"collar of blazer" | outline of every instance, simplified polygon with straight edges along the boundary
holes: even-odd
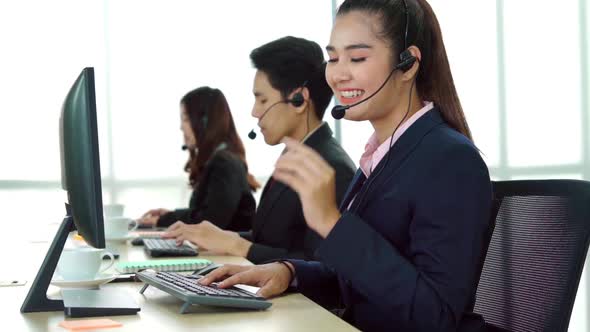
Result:
[[[266,184],[261,197],[254,220],[253,228],[257,229],[261,229],[268,220],[273,207],[278,200],[287,190],[292,191],[288,186],[280,182],[269,179],[269,182],[274,181],[272,187],[268,188],[269,183]],[[304,144],[309,146],[315,150],[322,154],[321,148],[324,143],[332,137],[332,131],[327,123],[323,123],[314,133],[305,140]]]
[[[445,123],[441,116],[438,107],[435,107],[420,118],[410,127],[402,135],[389,150],[382,160],[367,179],[362,171],[359,169],[355,175],[340,206],[341,212],[346,210],[352,199],[355,199],[350,208],[351,211],[361,211],[371,199],[369,196],[379,192],[379,187],[378,183],[382,178],[378,180],[370,186],[369,192],[365,192],[367,188],[363,184],[368,181],[373,181],[372,178],[375,174],[381,177],[386,176],[386,172],[390,174],[396,170],[401,164],[415,149],[423,137],[436,127]],[[388,170],[379,170],[385,166],[385,161],[389,154],[392,154],[387,165]],[[358,206],[359,202],[355,197],[360,197],[360,195],[366,195],[362,202],[362,206]]]

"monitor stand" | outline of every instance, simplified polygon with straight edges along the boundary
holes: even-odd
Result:
[[[88,317],[100,315],[119,315],[136,314],[139,309],[134,300],[130,297],[112,290],[74,290],[66,292],[62,290],[62,296],[67,301],[67,306],[64,310],[64,300],[56,299],[49,299],[47,296],[47,291],[56,268],[66,241],[70,232],[76,230],[70,210],[69,205],[66,204],[67,215],[62,222],[57,232],[42,264],[37,274],[21,307],[21,313],[56,311],[64,311],[66,315],[72,317]]]
[[[20,309],[21,313],[55,311],[59,311],[64,309],[64,305],[62,300],[47,298],[47,291],[66,241],[70,232],[76,229],[72,218],[69,213],[62,222],[58,230],[39,270]]]

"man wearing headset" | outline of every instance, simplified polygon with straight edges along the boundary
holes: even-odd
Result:
[[[333,136],[330,128],[322,119],[333,94],[325,79],[325,63],[322,48],[316,43],[305,39],[288,36],[268,43],[252,51],[250,57],[256,71],[253,87],[255,101],[252,111],[252,116],[258,119],[258,125],[266,143],[270,145],[278,145],[285,136],[301,142],[313,149],[327,161],[335,171],[336,187],[336,199],[340,202],[355,172],[355,165]],[[303,214],[301,203],[297,193],[283,183],[275,181],[271,177],[263,190],[260,202],[252,223],[252,232],[240,233],[224,231],[206,221],[196,225],[190,225],[178,222],[168,229],[166,237],[175,239],[179,242],[189,240],[204,249],[226,254],[245,257],[253,263],[258,263],[281,258],[291,258],[312,259],[321,239],[319,235],[307,226]],[[248,137],[254,139],[257,135],[252,131]]]

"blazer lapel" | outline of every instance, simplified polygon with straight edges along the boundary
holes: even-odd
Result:
[[[261,201],[265,196],[267,191],[271,188],[273,183],[275,183],[275,181],[271,176],[267,181],[263,189],[261,196]]]
[[[361,200],[355,199],[351,207],[350,211],[362,211],[371,200],[371,196],[377,194],[381,191],[379,188],[384,182],[384,177],[389,177],[394,174],[408,156],[412,153],[423,137],[436,127],[444,123],[437,106],[419,118],[410,128],[408,128],[396,142],[373,171],[358,192],[357,198],[362,198]],[[379,176],[378,182],[374,180],[375,175]],[[389,162],[385,166],[387,158],[389,158]],[[370,187],[367,192],[368,183]],[[381,169],[387,166],[387,169]]]
[[[253,229],[261,230],[265,223],[269,222],[270,216],[274,205],[278,200],[284,191],[288,189],[286,185],[271,178],[267,183],[263,191],[253,224]],[[322,142],[332,136],[332,132],[328,125],[324,122],[312,135],[308,137],[304,143],[317,151]],[[272,180],[272,186],[269,185]],[[253,237],[257,237],[255,233]]]
[[[272,185],[269,189],[265,187],[265,191],[261,197],[260,203],[257,210],[256,215],[254,219],[253,229],[259,230],[269,221],[273,207],[285,190],[287,190],[287,186],[273,179],[268,182],[273,181]]]
[[[366,177],[360,168],[356,172],[345,194],[339,207],[340,212],[342,213],[347,210],[347,208],[352,200],[359,191],[366,179]]]

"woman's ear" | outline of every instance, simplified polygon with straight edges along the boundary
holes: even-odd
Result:
[[[421,52],[419,48],[413,45],[409,47],[408,48],[409,52],[413,55],[412,56],[416,58],[416,60],[413,64],[403,75],[403,79],[406,81],[412,80],[417,74],[420,66],[421,56]]]

